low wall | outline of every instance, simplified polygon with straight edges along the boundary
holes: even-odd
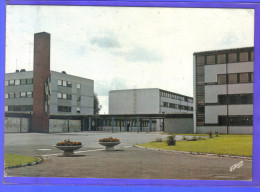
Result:
[[[60,119],[50,119],[49,122],[49,133],[53,133],[70,132],[80,132],[81,130],[81,122],[80,120],[76,120]]]
[[[30,123],[29,122],[29,118],[12,117],[5,117],[4,128],[5,126],[5,133],[24,133],[29,132],[29,127]]]
[[[193,133],[193,118],[191,117],[185,118],[181,117],[183,118],[165,118],[164,121],[164,131],[168,133],[184,134],[189,133]]]
[[[221,134],[227,134],[227,126],[197,126],[196,131],[196,133],[208,133],[210,131],[214,132],[217,131]],[[229,126],[228,130],[229,134],[253,134],[253,126]]]

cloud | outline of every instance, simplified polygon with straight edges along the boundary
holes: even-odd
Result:
[[[112,37],[97,37],[90,39],[90,43],[93,45],[96,45],[101,48],[116,48],[120,47],[120,45],[117,39],[118,38]]]
[[[95,92],[96,92],[98,96],[107,96],[109,91],[112,90],[129,89],[130,87],[126,79],[118,78],[112,78],[114,79],[107,80],[95,81]]]
[[[129,52],[125,54],[125,57],[126,61],[133,62],[139,62],[139,61],[143,62],[147,62],[162,61],[162,57],[155,51],[150,50],[140,47],[135,47]]]

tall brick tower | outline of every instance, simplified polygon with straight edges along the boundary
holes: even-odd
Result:
[[[49,132],[49,111],[47,106],[46,105],[48,98],[48,94],[46,94],[46,84],[48,85],[49,80],[50,76],[50,34],[45,32],[40,32],[42,33],[38,33],[34,34],[34,58],[33,81],[33,105],[32,128],[32,132]]]

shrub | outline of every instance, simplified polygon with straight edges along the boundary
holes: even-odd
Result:
[[[184,136],[183,135],[182,140],[186,141],[188,139]]]
[[[168,146],[172,146],[176,144],[175,135],[170,135],[172,136],[168,136],[166,140],[166,142]]]
[[[205,140],[205,138],[200,136],[200,137],[197,138],[198,141]]]
[[[161,138],[157,138],[156,137],[155,142],[163,142],[163,139]]]

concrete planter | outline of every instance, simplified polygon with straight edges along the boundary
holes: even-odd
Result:
[[[107,151],[113,151],[114,150],[114,146],[115,146],[121,143],[119,142],[99,142],[99,144],[105,146]]]
[[[75,155],[74,152],[74,151],[79,149],[83,146],[82,145],[68,146],[58,146],[56,145],[55,147],[63,151],[64,151],[63,154],[64,157],[71,157]]]

